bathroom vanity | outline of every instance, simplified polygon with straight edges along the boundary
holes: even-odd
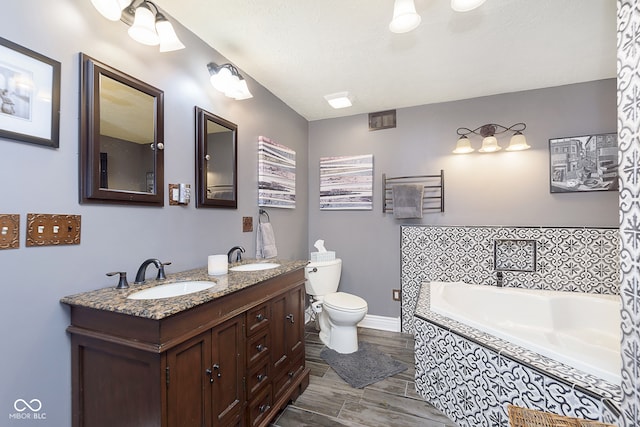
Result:
[[[171,275],[164,281],[151,281],[122,290],[108,288],[65,297],[60,301],[70,306],[71,324],[67,329],[71,336],[72,354],[72,418],[74,427],[127,426],[266,426],[289,401],[296,399],[309,383],[309,370],[305,365],[304,324],[304,261],[279,261],[279,268],[248,272],[232,272],[225,276],[208,277],[206,268]],[[212,288],[187,295],[160,299],[136,300],[127,298],[130,294],[151,286],[179,281],[217,280]]]

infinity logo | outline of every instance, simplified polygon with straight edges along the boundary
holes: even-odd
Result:
[[[33,412],[37,412],[40,411],[42,407],[42,402],[38,399],[33,399],[28,402],[23,399],[17,399],[14,403],[14,407],[16,411],[21,412],[26,411],[24,410],[29,409]]]

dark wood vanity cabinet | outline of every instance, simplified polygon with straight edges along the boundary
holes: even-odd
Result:
[[[297,269],[160,320],[155,320],[105,311],[72,306],[70,331],[72,344],[73,426],[101,427],[188,426],[266,426],[288,402],[298,397],[308,384],[309,371],[304,362],[304,270]]]
[[[232,426],[241,425],[244,389],[243,388],[243,316],[240,315],[172,349],[167,351],[165,372],[166,376],[167,403],[166,408],[168,426]]]

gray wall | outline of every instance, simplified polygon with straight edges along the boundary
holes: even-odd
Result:
[[[392,301],[392,288],[400,288],[399,225],[405,224],[546,226],[618,226],[617,192],[551,194],[549,190],[549,161],[548,142],[549,138],[616,132],[616,79],[595,82],[401,109],[397,110],[397,128],[369,132],[367,114],[312,122],[309,127],[309,244],[320,238],[325,239],[325,246],[343,259],[343,273],[339,289],[362,296],[369,302],[369,314],[396,317],[400,315],[400,303]],[[319,161],[323,156],[374,154],[373,211],[319,211]],[[445,213],[426,214],[422,220],[395,220],[392,215],[383,215],[381,203],[381,175],[397,176],[439,173],[440,169],[445,170]],[[507,126],[523,121],[528,125],[525,133],[531,149],[523,152],[501,152],[490,154],[455,155],[451,153],[457,140],[456,129],[460,127],[475,128],[486,123],[497,123]],[[481,137],[471,139],[476,149],[480,147]],[[509,143],[506,134],[498,139],[503,146]]]
[[[0,213],[17,213],[21,218],[20,249],[0,251],[0,337],[3,343],[0,358],[0,424],[70,426],[70,347],[65,329],[69,322],[68,310],[57,301],[64,295],[115,285],[114,279],[104,276],[108,271],[125,270],[131,279],[144,258],[155,257],[174,263],[166,269],[175,272],[206,265],[207,254],[225,253],[232,245],[243,245],[251,257],[255,255],[255,233],[242,233],[242,216],[253,216],[257,221],[257,137],[263,134],[297,151],[298,166],[296,210],[269,210],[280,254],[284,258],[305,258],[308,252],[307,147],[308,122],[250,78],[248,83],[255,98],[242,101],[233,101],[216,92],[209,83],[206,65],[209,61],[225,62],[220,55],[182,27],[175,28],[187,48],[182,51],[160,54],[156,48],[143,46],[130,39],[122,22],[110,22],[99,15],[89,0],[23,1],[3,2],[0,17],[0,36],[62,62],[60,149],[53,149],[0,139]],[[239,201],[237,210],[195,209],[195,201],[186,207],[169,207],[166,187],[164,208],[82,205],[78,204],[78,153],[79,55],[80,51],[165,91],[165,183],[190,183],[195,194],[195,148],[194,105],[239,124]],[[25,248],[26,213],[81,214],[82,218],[81,244],[77,246]],[[10,421],[15,399],[41,399],[46,421]]]
[[[550,195],[549,188],[547,138],[615,130],[615,80],[398,110],[398,128],[369,133],[366,115],[308,123],[249,77],[248,82],[255,98],[239,102],[227,99],[208,84],[207,62],[224,62],[219,54],[179,26],[176,30],[188,49],[163,54],[134,42],[127,36],[125,23],[107,21],[96,12],[88,0],[61,0],[54,2],[25,0],[4,3],[0,17],[0,36],[62,62],[61,146],[57,150],[0,139],[0,213],[18,213],[21,219],[20,249],[0,251],[2,294],[0,298],[0,336],[4,342],[0,363],[0,416],[9,425],[15,399],[41,399],[46,422],[15,421],[14,425],[70,425],[70,345],[64,330],[69,321],[67,309],[57,302],[61,296],[115,284],[104,272],[125,269],[131,277],[142,260],[150,256],[173,262],[168,271],[178,271],[205,265],[208,254],[224,252],[235,243],[245,246],[251,256],[255,253],[254,233],[241,233],[241,216],[257,216],[257,137],[262,134],[297,151],[297,209],[269,209],[280,254],[283,258],[306,258],[319,237],[345,261],[341,289],[364,296],[369,302],[371,315],[399,316],[399,304],[391,301],[391,288],[399,288],[399,222],[380,212],[380,175],[428,174],[445,168],[447,205],[445,214],[431,214],[419,223],[450,225],[518,225],[617,226],[617,193]],[[165,183],[194,183],[195,130],[193,106],[198,105],[239,125],[239,201],[237,210],[195,209],[195,205],[157,208],[78,204],[78,55],[81,51],[165,91]],[[318,211],[320,156],[374,154],[375,174],[373,211]],[[455,130],[458,126],[474,127],[491,121],[509,125],[519,121],[527,122],[527,139],[534,149],[520,153],[501,153],[491,156],[454,156],[450,154],[456,139]],[[26,213],[82,214],[82,242],[79,246],[34,248],[24,247]]]

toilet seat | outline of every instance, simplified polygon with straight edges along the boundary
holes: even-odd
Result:
[[[355,295],[343,292],[336,292],[324,296],[323,303],[324,306],[335,310],[349,312],[357,312],[368,308],[367,303],[365,300]]]

